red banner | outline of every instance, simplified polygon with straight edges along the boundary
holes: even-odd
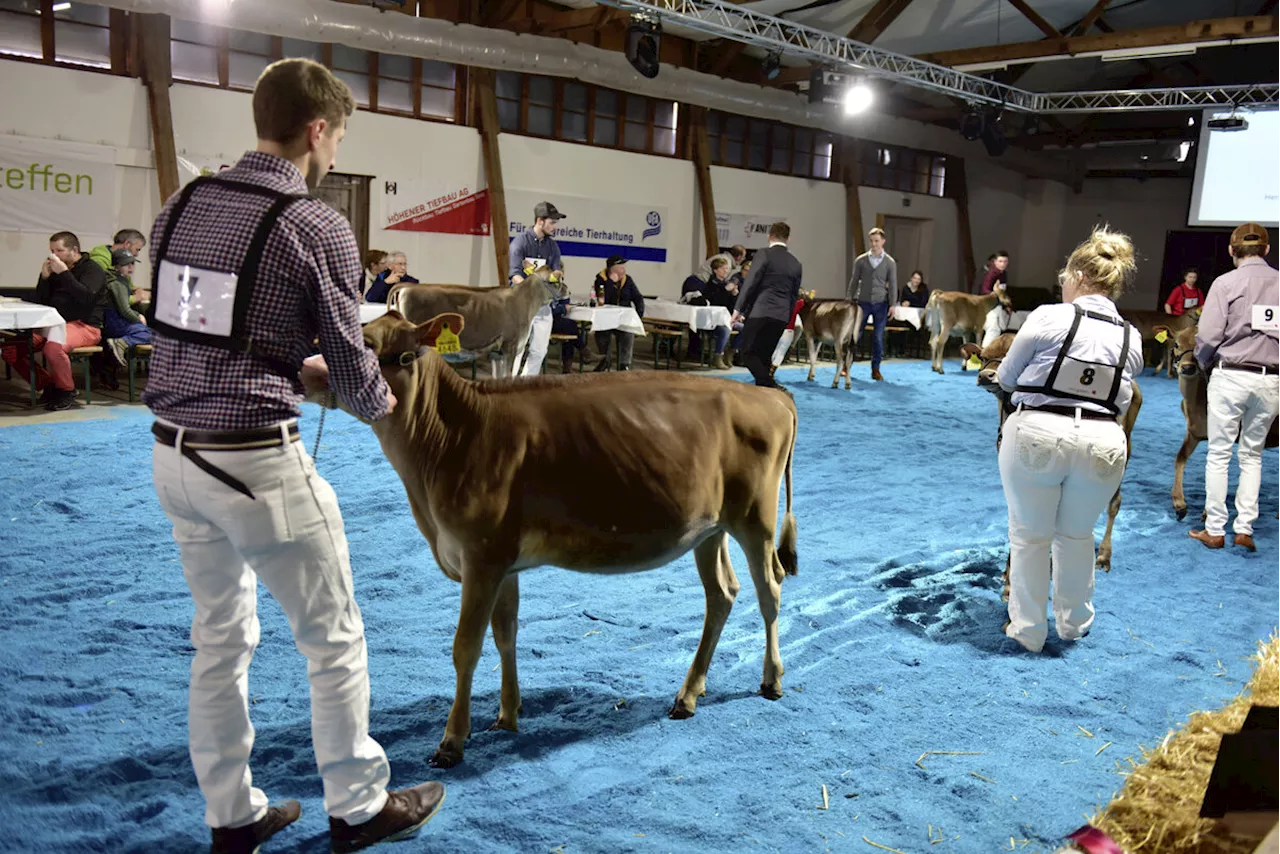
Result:
[[[396,219],[394,223],[385,225],[386,230],[473,235],[489,235],[491,226],[489,194],[487,188],[436,204],[431,202],[391,214],[389,218]]]

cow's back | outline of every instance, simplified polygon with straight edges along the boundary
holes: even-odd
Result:
[[[489,287],[484,288],[459,285],[417,284],[400,289],[393,297],[394,306],[409,322],[422,323],[442,313],[453,312],[460,314],[466,319],[460,341],[463,350],[479,352],[501,345],[513,333],[514,320],[510,315],[510,289]]]
[[[811,335],[815,340],[844,342],[852,337],[854,324],[856,319],[857,305],[852,301],[840,299],[825,299],[807,302],[801,311],[800,318],[806,335]]]

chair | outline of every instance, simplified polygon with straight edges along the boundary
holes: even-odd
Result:
[[[91,376],[92,372],[91,361],[94,356],[101,354],[104,349],[100,346],[77,347],[66,352],[74,368],[77,362],[83,367],[85,399],[85,404],[91,404]]]
[[[561,345],[561,354],[563,354],[563,345],[569,343],[579,343],[579,336],[575,335],[560,333],[552,333],[550,337],[550,343]],[[584,371],[585,358],[584,353],[584,347],[578,346],[578,356],[579,374]],[[542,370],[545,374],[546,366],[546,360],[544,359],[542,367]]]
[[[148,344],[130,345],[126,352],[126,358],[128,374],[128,399],[130,403],[135,402],[135,380],[137,373],[137,369],[141,366],[149,368],[149,362],[152,352],[152,345]]]
[[[669,322],[656,320],[645,320],[644,324],[646,331],[653,341],[654,365],[655,370],[659,370],[659,358],[665,348],[666,369],[670,371],[670,365],[673,349],[675,350],[677,369],[681,368],[681,360],[680,347],[683,341],[683,326]]]

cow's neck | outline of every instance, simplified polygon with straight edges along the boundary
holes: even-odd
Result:
[[[530,315],[534,314],[540,306],[550,302],[550,294],[545,284],[538,278],[534,276],[528,276],[521,283],[511,288],[512,297],[523,309],[527,309]]]
[[[420,357],[411,369],[398,371],[387,378],[398,405],[391,415],[373,425],[389,459],[411,489],[411,483],[426,485],[442,458],[467,453],[467,444],[481,433],[484,402],[469,383],[462,379],[441,357],[433,353]]]

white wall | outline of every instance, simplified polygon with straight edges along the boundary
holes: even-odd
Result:
[[[959,278],[958,248],[959,242],[957,206],[954,200],[932,196],[910,195],[911,204],[908,208],[902,205],[903,193],[884,189],[863,187],[859,189],[864,234],[877,224],[877,215],[917,218],[927,221],[921,241],[929,241],[930,245],[922,248],[922,255],[927,253],[928,259],[922,258],[920,263],[929,287],[945,290],[964,290]],[[899,289],[903,287],[911,271],[899,268]],[[892,256],[895,247],[887,245],[886,249]]]
[[[1027,215],[1022,228],[1021,250],[1011,263],[1011,282],[1053,286],[1057,272],[1073,248],[1087,237],[1095,225],[1104,224],[1129,235],[1135,245],[1138,269],[1134,288],[1119,301],[1121,308],[1154,309],[1158,307],[1161,271],[1167,231],[1185,228],[1191,189],[1191,179],[1155,178],[1141,182],[1130,179],[1087,179],[1080,194],[1058,185],[1038,180],[1028,181]]]

